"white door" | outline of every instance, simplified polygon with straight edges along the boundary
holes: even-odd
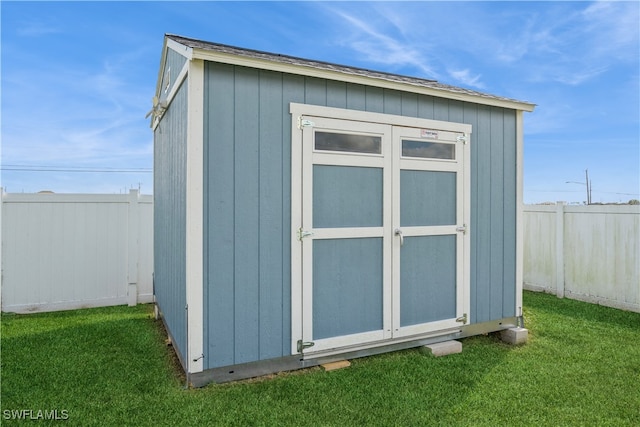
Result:
[[[464,261],[467,244],[466,224],[465,155],[466,146],[457,132],[393,125],[395,116],[375,115],[386,120],[374,122],[308,115],[300,115],[294,130],[292,159],[292,351],[310,356],[381,345],[396,339],[408,339],[458,328],[468,310],[468,263]],[[436,122],[412,120],[432,125]]]
[[[395,238],[393,248],[393,311],[394,337],[410,336],[456,328],[466,321],[465,311],[468,294],[466,290],[468,262],[465,263],[465,249],[468,245],[467,227],[468,221],[465,217],[466,196],[464,167],[466,146],[463,139],[458,140],[460,133],[415,128],[393,127],[393,225]]]

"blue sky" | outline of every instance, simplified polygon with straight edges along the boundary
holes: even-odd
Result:
[[[425,78],[538,104],[533,113],[525,113],[524,202],[531,203],[561,200],[580,203],[586,200],[585,169],[589,170],[594,202],[623,202],[640,198],[640,3],[634,2],[193,2],[1,2],[1,124],[2,186],[9,192],[36,192],[44,189],[59,192],[120,193],[139,186],[143,193],[152,193],[153,139],[146,115],[154,95],[164,32],[232,45]]]

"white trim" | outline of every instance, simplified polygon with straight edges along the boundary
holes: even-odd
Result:
[[[523,148],[524,144],[523,127],[523,111],[517,111],[516,114],[516,204],[516,252],[515,285],[516,289],[515,302],[515,316],[523,316],[523,303],[522,299],[523,295],[523,263],[524,250],[523,209]]]
[[[290,103],[290,112],[296,117],[301,115],[308,116],[342,119],[346,120],[397,126],[436,130],[470,134],[472,130],[472,126],[468,124],[441,121],[414,117],[401,116],[397,115],[371,112],[314,105]]]
[[[302,244],[297,238],[297,233],[298,229],[302,228],[302,185],[301,180],[297,178],[302,176],[302,132],[297,126],[297,119],[302,113],[292,109],[291,130],[291,159],[292,163],[291,170],[291,228],[290,232],[291,238],[291,354],[297,354],[297,340],[302,338],[303,334],[302,313],[302,282],[303,278],[302,274]]]
[[[458,231],[458,227],[470,224],[470,125],[383,114],[291,103],[292,151],[292,354],[297,354],[297,343],[299,339],[306,342],[313,340],[312,312],[313,296],[307,284],[312,285],[313,273],[313,240],[318,239],[340,239],[374,237],[382,237],[384,242],[383,303],[383,330],[314,340],[315,345],[303,351],[306,358],[355,346],[370,347],[384,340],[388,343],[402,341],[414,336],[439,334],[443,330],[455,330],[463,325],[455,320],[466,313],[469,320],[469,306],[470,254],[469,233]],[[456,179],[456,224],[441,226],[403,227],[404,236],[451,235],[456,236],[456,277],[456,317],[419,325],[400,327],[400,286],[399,275],[400,239],[394,235],[394,230],[399,227],[399,208],[400,183],[399,174],[401,169],[455,172],[461,179]],[[384,211],[382,227],[313,228],[313,178],[311,166],[317,164],[383,168],[385,177],[383,181]],[[314,129],[346,130],[383,136],[381,155],[314,151],[313,140]],[[437,140],[450,141],[456,145],[456,160],[402,158],[400,141],[404,138],[429,139],[422,136],[424,129],[443,131]],[[314,124],[299,129],[298,124],[303,118]],[[297,231],[301,229],[310,234],[299,240]],[[465,136],[463,142],[458,136]]]
[[[166,46],[187,59],[187,61],[191,61],[193,59],[200,59],[198,58],[194,58],[193,49],[180,43],[168,38],[164,38],[166,39]]]
[[[302,209],[301,217],[302,221],[302,228],[305,230],[313,230],[313,207],[312,194],[313,184],[312,182],[313,170],[311,166],[313,155],[313,147],[309,144],[305,144],[306,141],[313,141],[313,127],[303,127],[302,130],[300,143],[302,152],[302,174],[297,176],[301,177],[302,185],[302,191],[299,196],[300,198]],[[307,284],[312,283],[313,277],[313,234],[307,238],[303,239],[300,246],[302,263],[301,299],[302,303],[301,308],[301,314],[302,332],[301,339],[304,341],[311,341],[313,334],[313,326],[311,318],[308,314],[311,306],[313,308],[313,296],[312,292],[306,292]],[[292,203],[295,197],[292,194]],[[293,182],[297,177],[292,177]]]
[[[152,130],[154,131],[160,123],[164,115],[168,109],[177,94],[179,89],[184,81],[188,75],[188,71],[190,67],[191,62],[187,61],[183,66],[168,94],[164,101],[166,104],[164,111],[158,116],[153,116]]]
[[[335,239],[360,238],[379,237],[383,237],[384,227],[356,227],[352,228],[318,228],[314,229],[313,239]]]
[[[481,96],[416,85],[416,84],[392,81],[377,77],[352,74],[342,71],[321,69],[300,64],[285,63],[227,53],[210,51],[205,49],[193,48],[192,52],[193,58],[201,59],[214,62],[293,74],[351,83],[396,90],[480,104],[527,111],[533,111],[536,105],[521,102]],[[306,113],[310,115],[316,115],[312,112]]]
[[[200,60],[189,61],[188,110],[187,125],[186,184],[186,298],[188,308],[187,319],[187,346],[186,355],[187,373],[203,372],[203,305],[203,118],[204,96],[204,63]]]
[[[334,166],[357,166],[361,167],[384,168],[384,161],[383,157],[377,155],[373,156],[364,154],[358,155],[354,153],[324,152],[314,152],[313,159],[314,164]]]
[[[421,170],[426,171],[449,172],[457,173],[459,170],[459,160],[447,160],[425,159],[401,157],[399,161],[401,169],[406,170]]]
[[[470,229],[471,217],[471,131],[464,134],[466,143],[462,144],[461,149],[463,158],[462,159],[463,164],[462,168],[463,172],[463,224],[466,229],[464,233],[460,236],[464,242],[462,255],[464,260],[463,265],[463,279],[467,285],[462,287],[466,293],[462,295],[463,306],[462,310],[467,316],[467,323],[471,323],[471,291],[470,287],[471,269],[471,233]]]

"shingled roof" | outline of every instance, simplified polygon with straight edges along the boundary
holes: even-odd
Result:
[[[194,39],[172,34],[166,34],[166,38],[186,47],[191,50],[187,57],[220,61],[220,56],[240,58],[257,61],[264,64],[279,64],[291,66],[295,69],[300,70],[300,74],[309,75],[301,70],[320,71],[364,78],[373,81],[387,82],[414,87],[419,91],[423,89],[436,96],[439,91],[441,97],[466,100],[472,97],[476,103],[501,106],[526,111],[533,111],[535,104],[517,100],[441,83],[435,80],[413,77],[349,66],[273,53],[237,47]]]

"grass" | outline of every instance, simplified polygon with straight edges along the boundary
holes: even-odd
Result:
[[[152,319],[152,306],[116,307],[30,315],[2,314],[1,403],[3,425],[15,425],[21,421],[8,420],[5,411],[26,409],[66,411],[69,425],[96,426],[260,425],[333,426],[379,425],[388,426],[528,426],[640,426],[640,315],[542,294],[524,292],[525,318],[530,343],[516,347],[504,344],[494,334],[463,339],[463,353],[440,358],[427,357],[414,349],[353,360],[351,368],[325,373],[320,367],[271,377],[184,391],[184,381],[171,350],[163,344],[165,336],[160,323]]]

